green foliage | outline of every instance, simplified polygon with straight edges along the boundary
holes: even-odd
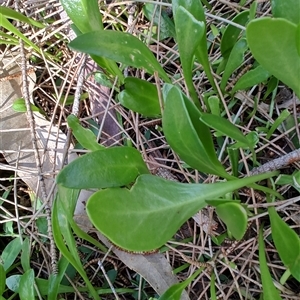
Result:
[[[200,111],[196,107],[177,87],[165,85],[163,89],[163,93],[165,100],[165,108],[162,120],[165,136],[169,144],[187,164],[194,168],[206,173],[216,174],[217,175],[226,178],[231,178],[217,158],[214,148],[212,137],[208,128],[204,123],[200,121],[201,115]]]
[[[141,79],[133,77],[126,77],[124,83],[125,89],[119,93],[119,100],[121,104],[125,107],[141,114],[146,117],[157,117],[161,115],[161,109],[158,96],[158,92],[156,86],[151,83]]]
[[[122,32],[109,30],[102,30],[100,31],[90,32],[80,35],[69,44],[69,48],[82,52],[110,59],[124,64],[128,66],[132,66],[138,68],[144,68],[148,73],[153,74],[157,72],[160,77],[166,82],[170,82],[170,79],[147,46],[137,38],[130,34]]]
[[[96,188],[113,187],[126,185],[134,181],[138,175],[142,174],[149,173],[147,168],[138,151],[131,147],[115,147],[92,152],[80,157],[72,162],[61,171],[57,177],[57,183],[63,186],[70,188],[81,189]]]
[[[105,235],[115,244],[125,249],[133,251],[147,251],[159,248],[170,239],[184,222],[198,211],[207,205],[205,200],[218,198],[232,191],[241,187],[274,175],[276,173],[271,173],[219,183],[205,184],[187,184],[169,181],[159,177],[151,175],[140,175],[131,189],[123,188],[109,188],[100,190],[91,196],[86,207],[87,213],[90,219],[96,228]],[[239,214],[237,220],[241,220]]]
[[[73,209],[60,202],[67,196],[72,199],[72,208],[77,196],[75,189],[99,188],[87,201],[87,213],[94,226],[118,246],[133,251],[147,251],[160,247],[171,238],[184,222],[213,199],[217,202],[216,211],[226,225],[229,232],[237,239],[241,239],[246,231],[247,221],[247,208],[235,201],[222,199],[224,195],[246,185],[254,186],[254,182],[277,175],[273,173],[239,179],[235,178],[239,173],[239,149],[252,151],[253,163],[256,163],[254,147],[258,142],[258,133],[252,132],[245,136],[233,123],[223,117],[222,104],[216,92],[220,89],[225,92],[228,81],[244,62],[249,49],[259,64],[255,63],[254,68],[239,78],[231,90],[232,96],[236,91],[247,89],[265,81],[272,75],[293,89],[299,98],[300,50],[300,37],[299,13],[287,8],[283,13],[280,1],[272,1],[272,10],[275,18],[253,19],[256,5],[252,5],[250,11],[242,11],[232,21],[246,27],[246,32],[232,25],[227,26],[221,40],[222,62],[217,66],[219,74],[223,71],[220,87],[216,86],[211,70],[207,48],[205,16],[201,1],[173,0],[174,24],[163,12],[156,12],[151,4],[144,5],[144,13],[156,23],[163,17],[161,36],[174,37],[177,43],[185,81],[189,96],[185,95],[171,80],[147,46],[138,38],[128,33],[103,29],[100,12],[90,11],[96,8],[96,1],[63,1],[63,5],[77,28],[78,37],[69,44],[71,48],[91,55],[94,60],[106,70],[108,77],[118,76],[125,89],[118,96],[121,104],[127,108],[148,117],[162,116],[162,129],[169,145],[185,164],[203,173],[214,174],[228,181],[209,184],[189,184],[173,182],[151,175],[138,151],[130,147],[103,148],[99,146],[92,131],[82,128],[75,116],[68,117],[68,123],[79,143],[93,152],[84,155],[65,167],[57,177],[59,195],[54,207],[53,224],[56,240],[63,255],[83,277],[91,293],[95,293],[87,278],[75,252],[71,249],[74,245],[72,232],[81,233],[72,219]],[[274,242],[282,260],[294,277],[299,280],[299,257],[294,249],[288,251],[287,246],[292,242],[300,247],[299,238],[279,217],[271,207],[269,211]],[[193,81],[194,62],[200,63],[214,90],[206,99],[208,113],[203,113]],[[115,68],[115,62],[141,69],[152,75],[157,74],[165,84],[162,89],[163,103],[160,102],[158,87],[147,81],[130,77],[124,78]],[[216,135],[233,139],[235,143],[226,148],[232,164],[232,174],[227,173],[217,156],[210,128],[216,130]],[[262,265],[262,277],[265,300],[268,292],[277,297],[273,289],[263,253],[264,247],[260,236],[260,261]],[[160,299],[179,299],[183,289],[196,275],[197,271],[190,279],[169,289]],[[266,129],[268,139],[290,115],[285,110],[270,128]],[[278,86],[278,80],[270,78],[267,96]],[[286,180],[298,183],[299,178],[295,176]],[[270,189],[264,188],[266,193],[276,193]],[[288,5],[297,5],[291,0]],[[89,20],[89,10],[92,16]]]
[[[273,75],[294,90],[297,96],[300,97],[300,87],[299,83],[300,65],[300,57],[298,53],[297,46],[298,42],[296,38],[297,36],[297,26],[289,21],[284,19],[273,19],[268,17],[260,19],[254,20],[249,23],[246,30],[247,36],[247,41],[252,54],[261,65]]]
[[[266,300],[282,300],[278,291],[275,287],[273,283],[273,281],[268,268],[265,254],[265,250],[263,236],[263,234],[262,227],[259,232],[259,259],[261,276],[263,291],[263,299]]]

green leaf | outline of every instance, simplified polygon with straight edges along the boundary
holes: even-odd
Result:
[[[215,151],[210,131],[208,127],[200,121],[201,113],[191,101],[175,86],[165,85],[163,89],[163,93],[165,100],[165,107],[162,120],[163,128],[165,136],[169,144],[175,152],[179,155],[182,160],[193,168],[197,169],[202,172],[219,175],[226,178],[229,176],[222,165],[218,160]]]
[[[20,253],[22,246],[20,238],[18,237],[9,242],[4,249],[1,255],[1,259],[3,262],[3,266],[5,270],[6,271],[14,262],[19,253]]]
[[[12,109],[16,111],[17,112],[26,112],[27,110],[26,106],[25,101],[23,98],[19,98],[21,99],[18,99],[13,102]],[[34,111],[44,114],[38,107],[32,104],[30,104],[31,110]]]
[[[189,93],[195,104],[200,109],[200,104],[197,93],[194,86],[192,76],[192,71],[194,59],[194,55],[197,48],[202,38],[205,31],[205,26],[204,22],[196,20],[194,16],[190,13],[183,7],[179,6],[175,13],[175,19],[176,39],[178,44],[180,59],[182,66],[185,81],[188,87]]]
[[[72,114],[68,116],[67,121],[69,126],[72,130],[72,132],[75,137],[80,144],[85,148],[92,151],[101,150],[105,149],[103,148],[105,147],[101,145],[97,142],[95,134],[90,130],[82,127],[77,117],[76,116]]]
[[[285,266],[289,268],[293,276],[300,282],[300,251],[299,253],[300,245],[300,239],[296,232],[287,225],[279,216],[274,207],[268,207],[268,210],[271,223],[272,235],[276,248],[281,259]]]
[[[158,300],[179,300],[181,299],[181,295],[183,291],[198,275],[202,272],[204,268],[199,268],[197,271],[188,278],[180,283],[175,284],[173,285],[169,288],[160,296]]]
[[[247,72],[237,81],[233,89],[232,90],[233,93],[239,90],[245,90],[266,80],[270,77],[271,74],[260,65],[254,69]]]
[[[29,269],[21,276],[19,286],[19,295],[21,300],[34,300],[35,298],[34,287],[35,283],[34,278],[34,273],[33,269]]]
[[[160,11],[160,8],[157,8],[157,6],[153,4],[149,3],[145,3],[143,7],[143,12],[149,21],[153,22],[153,24],[157,26],[160,31],[159,34],[159,39],[162,40],[171,37],[175,38],[175,27],[173,22],[163,10]],[[157,36],[158,38],[158,33]]]
[[[247,213],[243,206],[241,204],[234,202],[229,202],[227,203],[218,205],[216,208],[216,211],[218,215],[221,219],[226,225],[228,230],[236,240],[240,240],[244,237],[247,227]]]
[[[161,247],[165,243],[173,236],[181,225],[189,218],[202,208],[206,206],[205,200],[220,197],[241,187],[274,175],[276,172],[219,183],[205,184],[186,184],[177,182],[169,181],[159,177],[147,174],[139,176],[131,189],[123,188],[109,188],[98,191],[89,198],[86,208],[89,217],[94,226],[114,243],[120,247],[133,251],[147,251]]]
[[[259,235],[259,263],[260,267],[262,284],[263,290],[263,299],[266,300],[282,300],[278,291],[275,287],[267,265],[267,259],[266,261],[265,251],[262,228],[260,228]]]
[[[52,212],[52,219],[51,217],[52,224],[53,236],[57,247],[62,254],[68,261],[78,272],[84,280],[93,298],[94,299],[101,300],[86,274],[78,254],[75,239],[68,220],[68,215],[66,215],[62,206],[62,201],[55,200],[53,205]],[[73,190],[69,190],[68,201],[74,202],[77,199],[79,191]],[[47,291],[48,293],[49,286],[47,286]]]
[[[203,22],[205,26],[203,35],[197,48],[195,54],[198,60],[202,66],[208,78],[210,83],[215,90],[217,90],[214,80],[213,74],[212,73],[207,50],[206,27],[206,22],[204,10],[201,1],[185,0],[173,0],[172,3],[173,12],[177,12],[180,6],[184,8],[198,21]],[[185,32],[189,32],[185,30],[185,24],[181,24],[182,30]],[[176,19],[176,14],[175,17]],[[191,33],[187,34],[188,35]]]
[[[57,183],[69,188],[79,189],[98,188],[112,187],[125,185],[133,182],[138,175],[149,172],[139,152],[135,149],[131,147],[114,147],[88,153],[78,158],[65,167],[57,176]]]
[[[300,58],[298,54],[296,43],[296,38],[297,26],[286,20],[282,19],[262,18],[263,19],[254,20],[249,23],[246,31],[248,44],[254,57],[263,67],[280,80],[294,90],[297,96],[300,97],[300,86],[299,82],[300,66]]]
[[[99,10],[98,1],[96,0],[60,0],[61,4],[69,17],[79,30],[83,33],[100,30],[103,29],[102,18]]]
[[[124,82],[125,88],[119,95],[119,100],[121,104],[125,107],[141,114],[148,117],[156,117],[161,114],[161,110],[159,102],[158,94],[156,86],[153,84],[141,79],[133,77],[127,77]]]
[[[234,71],[241,66],[244,60],[244,54],[247,49],[247,44],[246,39],[240,39],[234,46],[229,56],[222,78],[220,85],[221,90],[225,90],[226,84],[228,80]]]
[[[102,16],[101,16],[97,0],[60,0],[61,3],[64,9],[76,27],[76,35],[80,35],[81,33],[85,33],[94,31],[103,30]],[[116,63],[108,59],[95,55],[91,55],[92,59],[100,66],[106,71],[113,75],[118,77],[123,82],[123,75]]]
[[[30,270],[30,249],[30,243],[28,238],[25,238],[23,242],[21,256],[21,263],[22,267],[25,272],[29,270]]]
[[[11,22],[0,13],[0,26],[4,27],[6,29],[10,32],[14,34],[19,38],[23,40],[27,45],[33,48],[36,52],[40,53],[40,48],[38,47],[32,42],[15,27],[13,26]]]
[[[120,62],[126,65],[138,68],[144,68],[148,73],[153,74],[157,72],[160,77],[166,82],[170,82],[170,79],[147,46],[137,38],[130,34],[111,30],[103,30],[86,33],[79,36],[69,43],[69,47],[75,50],[94,55],[107,58],[117,62]]]
[[[0,266],[0,296],[3,295],[3,294],[5,290],[5,289],[6,273],[3,265],[1,263]]]
[[[287,20],[292,22],[297,25],[300,23],[300,7],[299,0],[283,0],[285,1],[279,0],[273,0],[271,1],[272,9],[272,13],[274,17],[279,18],[283,18]]]
[[[15,10],[12,9],[4,6],[0,6],[0,14],[7,18],[12,19],[29,24],[30,24],[39,28],[45,28],[45,25],[31,18],[26,17],[25,15],[20,13]]]
[[[220,50],[221,49],[222,56],[226,59],[228,58],[242,30],[239,28],[233,25],[228,25],[225,30],[221,40]],[[244,25],[248,22],[249,18],[249,12],[250,11],[246,10],[236,15],[232,20],[232,22],[242,25]]]
[[[229,137],[241,143],[250,147],[248,140],[238,128],[237,126],[232,123],[228,120],[220,116],[215,115],[206,113],[202,113],[200,119],[203,123],[221,133],[224,135]]]

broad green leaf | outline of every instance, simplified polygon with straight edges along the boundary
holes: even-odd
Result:
[[[192,76],[192,72],[195,52],[202,38],[205,31],[205,26],[204,22],[196,20],[194,16],[190,13],[183,7],[180,5],[175,13],[175,19],[176,39],[178,44],[180,59],[182,66],[185,81],[187,85],[190,95],[194,102],[196,106],[200,109],[200,104],[197,93],[194,86]]]
[[[6,271],[14,262],[16,258],[20,252],[22,247],[21,241],[19,237],[17,237],[8,243],[4,249],[1,255],[1,259],[3,262],[3,266],[5,270]]]
[[[179,300],[181,299],[181,295],[184,289],[203,271],[203,268],[199,268],[197,271],[188,278],[182,282],[173,285],[166,291],[160,296],[158,300]]]
[[[120,93],[118,97],[121,104],[125,107],[141,114],[148,117],[156,117],[161,114],[161,110],[158,95],[157,87],[153,84],[147,81],[138,78],[132,77],[127,77],[124,82],[126,88]]]
[[[21,263],[22,267],[25,272],[29,270],[30,270],[30,258],[31,254],[30,251],[31,251],[30,247],[30,243],[28,238],[25,238],[23,242],[21,256]]]
[[[145,3],[143,7],[143,12],[149,21],[153,22],[153,24],[157,26],[160,31],[159,34],[159,39],[162,40],[171,37],[175,38],[175,27],[173,22],[169,17],[166,12],[165,13],[162,9],[160,12],[160,7],[157,6],[151,3]],[[158,33],[156,34],[157,38],[158,38]]]
[[[67,121],[69,126],[72,130],[72,132],[75,137],[80,144],[85,148],[92,151],[101,150],[106,149],[97,142],[95,134],[92,131],[81,126],[79,121],[77,117],[76,116],[72,114],[68,116]]]
[[[99,10],[98,1],[96,0],[60,0],[61,4],[69,17],[79,30],[83,33],[100,30],[103,29],[102,18]]]
[[[278,173],[274,172],[221,183],[203,184],[186,184],[177,182],[169,181],[159,177],[147,174],[139,176],[131,189],[123,188],[109,188],[98,191],[89,198],[86,208],[88,216],[95,227],[106,236],[115,244],[122,248],[134,251],[147,251],[161,247],[165,243],[172,237],[184,222],[202,208],[206,206],[205,200],[220,197],[241,187],[274,175]]]
[[[247,72],[237,81],[232,90],[233,93],[239,90],[245,90],[266,80],[270,77],[271,74],[260,65],[254,69]]]
[[[238,37],[239,37],[242,30],[239,28],[233,25],[228,25],[225,30],[221,40],[220,50],[221,49],[222,56],[226,59],[229,57],[230,53],[237,41]],[[232,19],[232,22],[236,23],[240,25],[244,25],[248,22],[249,18],[249,11],[247,10],[240,13]]]
[[[201,113],[191,101],[175,86],[171,87],[169,85],[165,85],[163,89],[163,93],[165,100],[165,107],[162,120],[163,128],[165,136],[169,144],[175,152],[179,155],[182,160],[193,168],[197,169],[202,172],[213,174],[227,178],[229,176],[222,165],[218,160],[215,151],[210,131],[208,127],[203,123],[200,120]]]
[[[232,123],[228,120],[220,116],[206,113],[202,113],[200,119],[203,123],[221,133],[224,135],[229,137],[241,143],[250,147],[248,140],[238,128],[237,126]]]
[[[0,296],[3,295],[3,294],[5,290],[5,289],[6,273],[3,265],[1,263],[0,266]]]
[[[71,41],[69,45],[71,49],[98,56],[107,58],[117,62],[120,62],[126,65],[138,68],[144,68],[148,73],[153,74],[157,72],[160,77],[166,82],[170,82],[170,79],[147,46],[141,41],[139,39],[128,33],[121,32],[110,30],[102,30],[100,31],[91,32],[80,35],[72,41]]]
[[[34,300],[35,298],[34,287],[35,283],[34,276],[34,271],[33,269],[29,269],[21,276],[19,286],[19,295],[21,300]]]
[[[272,235],[276,248],[281,259],[285,266],[290,269],[293,276],[300,282],[300,239],[296,232],[287,225],[279,216],[274,207],[269,207],[268,210],[271,223]]]
[[[177,12],[180,6],[186,9],[196,20],[204,23],[204,32],[202,36],[199,44],[195,52],[196,57],[201,64],[205,72],[208,79],[209,79],[210,83],[215,90],[217,90],[215,85],[214,78],[212,73],[207,50],[206,27],[206,22],[204,10],[201,1],[187,0],[172,0],[172,4],[173,12]],[[189,32],[185,28],[185,24],[181,24],[181,29],[182,27],[183,32]],[[190,33],[190,31],[188,35],[192,33]],[[176,14],[175,17],[176,19]]]
[[[135,149],[131,147],[116,147],[112,148],[109,148],[88,153],[78,158],[65,167],[58,175],[56,179],[57,183],[65,187],[77,189],[100,188],[119,186],[126,185],[134,181],[139,174],[148,173],[149,172],[139,152]]]
[[[26,17],[25,15],[20,13],[15,10],[12,9],[4,6],[0,6],[0,14],[7,18],[12,19],[29,24],[30,24],[39,28],[45,28],[45,25],[31,18]]]
[[[300,23],[300,5],[299,0],[283,0],[285,1],[279,0],[271,0],[272,9],[272,13],[275,18],[283,18],[287,20],[292,22],[297,25]]]
[[[62,254],[68,261],[78,272],[84,280],[94,300],[101,300],[86,274],[78,254],[75,239],[69,223],[62,206],[62,201],[55,200],[52,210],[52,219],[51,217],[52,224],[53,236],[57,247]],[[70,190],[71,194],[69,194],[70,198],[67,200],[73,201],[77,199],[79,191]],[[47,293],[49,287],[47,285]]]
[[[230,202],[229,203],[221,204],[216,207],[216,211],[218,215],[221,219],[226,225],[228,230],[236,240],[240,240],[244,237],[247,227],[247,213],[243,206],[240,203]]]
[[[18,99],[13,102],[12,109],[16,111],[17,112],[26,112],[27,110],[26,106],[25,101],[23,98],[19,98],[21,99]],[[38,107],[32,104],[30,104],[31,110],[34,111],[38,112],[42,114],[44,114]]]
[[[208,103],[209,108],[212,114],[216,115],[220,115],[220,99],[216,96],[210,96],[207,101]]]
[[[11,22],[0,13],[0,26],[4,27],[6,29],[10,32],[14,34],[19,38],[23,40],[27,45],[33,48],[36,52],[40,53],[40,49],[24,35],[15,27],[13,26]]]
[[[267,261],[266,259],[264,242],[263,237],[263,233],[262,228],[260,228],[259,235],[259,261],[263,291],[263,299],[266,300],[282,300],[278,291],[275,287],[267,265]]]
[[[246,39],[240,39],[234,46],[231,51],[223,74],[220,86],[221,90],[225,90],[226,84],[228,80],[234,71],[241,66],[244,60],[244,54],[247,49],[247,44]]]
[[[263,67],[280,80],[294,90],[297,96],[300,97],[300,86],[299,82],[300,66],[300,57],[298,54],[296,43],[296,38],[297,26],[287,20],[281,19],[263,18],[261,19],[253,20],[248,24],[246,32],[248,45],[254,57]]]
[[[85,33],[94,31],[103,30],[102,16],[101,16],[97,0],[60,0],[61,3],[64,9],[76,27],[75,31],[76,35],[80,35],[81,33]],[[100,66],[111,75],[118,76],[121,82],[123,79],[123,75],[118,67],[115,62],[96,55],[91,55],[92,59]]]

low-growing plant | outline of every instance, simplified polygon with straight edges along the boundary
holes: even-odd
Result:
[[[150,174],[138,151],[130,147],[100,148],[92,133],[85,129],[81,128],[74,116],[67,118],[77,140],[92,152],[84,155],[64,168],[57,177],[58,185],[73,189],[99,188],[87,201],[87,213],[94,226],[118,246],[131,251],[146,251],[158,248],[170,239],[184,222],[209,203],[217,206],[217,212],[235,238],[241,239],[245,233],[247,222],[247,211],[237,202],[221,198],[226,194],[247,185],[265,191],[267,194],[281,198],[274,190],[257,185],[253,182],[277,176],[277,172],[243,178],[236,178],[238,172],[228,173],[216,155],[211,129],[214,129],[217,135],[231,138],[236,144],[227,148],[234,166],[238,158],[234,149],[244,149],[253,153],[253,167],[256,163],[254,148],[258,139],[256,133],[252,132],[245,136],[232,121],[224,118],[214,106],[208,106],[204,109],[212,113],[204,113],[193,83],[193,68],[195,61],[201,64],[215,92],[208,97],[208,102],[220,104],[218,90],[225,92],[228,80],[232,74],[244,61],[244,54],[250,50],[255,59],[254,68],[239,78],[232,88],[231,95],[239,90],[251,87],[274,76],[293,89],[297,96],[300,97],[299,82],[300,67],[299,58],[299,15],[294,12],[283,14],[276,7],[280,1],[272,1],[274,19],[268,18],[254,19],[256,6],[235,16],[234,22],[246,26],[246,31],[232,25],[228,25],[223,35],[221,46],[223,60],[218,71],[223,73],[219,89],[214,82],[207,52],[205,13],[200,1],[172,1],[175,27],[173,34],[178,46],[185,81],[189,95],[184,94],[159,64],[149,49],[137,38],[127,33],[103,29],[99,24],[102,16],[93,10],[93,18],[87,18],[94,1],[73,1],[61,0],[62,3],[73,22],[81,32],[69,45],[72,49],[90,54],[97,61],[113,61],[137,68],[141,68],[151,75],[157,74],[164,84],[161,90],[163,103],[161,103],[155,86],[147,81],[130,77],[119,76],[119,84],[125,83],[124,89],[119,95],[120,102],[126,107],[147,117],[162,116],[162,128],[169,145],[188,166],[203,173],[212,174],[224,179],[217,183],[207,184],[186,184],[169,181]],[[280,218],[274,209],[269,209],[274,241],[282,261],[296,279],[300,280],[299,253],[288,246],[292,241],[294,245],[300,245],[299,237]],[[84,17],[76,15],[76,11],[83,10],[87,13]],[[100,64],[108,74],[113,75],[110,68]],[[268,287],[271,281],[263,280],[264,287]],[[284,236],[288,239],[285,243],[278,243]],[[288,1],[290,6],[298,6],[292,1]],[[232,209],[236,209],[236,218],[232,214]]]

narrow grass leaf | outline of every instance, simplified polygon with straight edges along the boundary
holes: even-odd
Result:
[[[93,32],[86,33],[79,36],[69,43],[69,47],[75,50],[94,55],[107,58],[114,61],[122,63],[126,65],[144,69],[149,73],[153,75],[155,71],[165,82],[170,82],[169,78],[162,67],[156,59],[153,54],[145,44],[136,37],[128,33],[110,30],[102,30]]]
[[[206,206],[205,200],[217,198],[244,186],[252,183],[272,176],[278,173],[274,172],[221,183],[203,184],[186,184],[169,181],[159,177],[151,175],[140,175],[131,189],[123,188],[109,188],[98,191],[89,198],[86,208],[89,217],[94,226],[115,244],[122,248],[133,251],[147,251],[159,248],[171,238],[185,221],[201,209]]]
[[[118,97],[121,104],[125,107],[131,110],[141,114],[147,117],[157,117],[161,115],[161,110],[158,96],[158,92],[156,86],[148,81],[133,77],[128,77],[124,79],[125,89],[121,92],[120,92]]]
[[[243,206],[241,204],[233,202],[229,202],[227,203],[221,204],[216,207],[216,211],[218,215],[221,219],[226,225],[228,230],[233,236],[236,240],[241,240],[245,234],[247,227],[247,213]]]
[[[183,291],[198,275],[202,272],[204,268],[199,268],[197,271],[188,278],[182,282],[177,284],[172,285],[171,287],[158,298],[158,300],[179,300],[181,299],[181,295]]]
[[[15,27],[0,13],[0,26],[4,27],[6,29],[17,36],[17,37],[21,39],[29,46],[33,48],[36,52],[40,53],[40,49],[33,43],[24,35]]]
[[[92,151],[101,150],[106,149],[97,142],[95,134],[89,129],[82,127],[77,117],[76,116],[72,114],[68,116],[67,121],[69,126],[72,130],[72,132],[75,137],[80,144],[85,148]]]
[[[259,262],[260,266],[261,276],[263,291],[263,299],[266,300],[282,300],[279,293],[275,287],[267,265],[267,262],[265,254],[265,248],[264,244],[262,228],[260,228],[259,235]]]
[[[246,73],[237,81],[232,90],[233,93],[239,90],[245,90],[258,84],[266,80],[270,77],[271,74],[260,65],[254,69],[249,71]]]
[[[3,264],[0,264],[0,296],[3,295],[3,294],[5,290],[5,288],[6,274]]]
[[[100,298],[93,286],[89,280],[81,263],[77,252],[76,245],[73,235],[71,231],[70,226],[62,208],[61,207],[61,201],[54,201],[52,212],[52,219],[51,217],[52,224],[53,236],[57,247],[62,254],[68,261],[78,272],[81,276],[85,282],[94,300],[100,300]],[[71,190],[70,197],[76,198],[79,192]],[[48,285],[47,287],[47,293],[48,291]],[[65,245],[68,244],[68,247]]]
[[[131,147],[116,147],[112,148],[109,148],[88,153],[78,158],[61,170],[56,179],[57,183],[65,187],[77,189],[101,188],[126,185],[134,181],[138,174],[149,173],[148,169],[139,152],[135,149]]]
[[[300,239],[296,232],[287,225],[279,216],[274,207],[269,207],[268,210],[271,223],[272,235],[276,248],[281,259],[285,266],[290,269],[291,272],[295,279],[297,279],[300,283]]]
[[[300,86],[299,82],[300,66],[300,58],[298,54],[296,38],[297,34],[297,26],[289,21],[281,19],[265,18],[254,20],[248,24],[246,32],[248,45],[254,57],[263,67],[280,80],[294,90],[299,99],[300,96]]]
[[[286,109],[282,111],[271,127],[268,132],[266,136],[266,139],[269,140],[272,135],[275,131],[280,125],[282,123],[290,116],[290,113],[288,109]]]
[[[192,167],[202,172],[219,175],[225,178],[229,176],[222,165],[218,160],[215,151],[210,131],[208,127],[202,122],[200,120],[201,113],[196,107],[177,87],[173,86],[165,85],[163,89],[163,93],[165,101],[165,107],[162,122],[165,136],[169,144],[172,148],[180,157],[183,161]]]
[[[23,242],[21,254],[21,263],[22,267],[25,272],[29,270],[30,270],[30,252],[31,250],[30,243],[28,238],[25,238]]]
[[[220,85],[220,88],[224,91],[228,80],[235,70],[241,66],[244,60],[244,54],[247,49],[247,44],[246,39],[240,39],[233,47],[227,61]]]
[[[226,28],[223,34],[220,47],[222,55],[224,59],[228,59],[229,56],[241,33],[242,29],[239,28],[233,25],[229,24]],[[238,14],[231,20],[232,22],[240,25],[244,25],[248,22],[249,18],[249,10],[246,10]]]
[[[299,0],[284,0],[286,1],[278,0],[271,0],[272,9],[272,13],[273,17],[278,18],[283,18],[292,22],[297,25],[300,23],[300,7]]]
[[[195,104],[200,109],[200,104],[197,93],[194,86],[192,76],[192,72],[195,52],[202,38],[205,31],[205,26],[204,22],[196,20],[194,16],[190,13],[183,7],[179,6],[175,13],[175,18],[176,40],[178,44],[180,59],[182,66],[185,81],[188,87],[189,93]]]
[[[232,123],[228,120],[220,116],[214,115],[212,114],[202,113],[200,119],[203,123],[221,133],[224,135],[229,137],[243,144],[250,147],[248,140],[243,134],[237,127],[237,126]]]
[[[31,18],[25,16],[25,15],[18,12],[17,11],[10,8],[4,6],[0,6],[0,14],[7,18],[12,19],[29,24],[35,26],[39,28],[45,28],[45,25]]]
[[[34,273],[33,269],[29,269],[21,276],[19,286],[19,295],[21,300],[34,300],[35,298],[35,293],[34,289],[35,283]]]
[[[19,254],[22,248],[21,240],[20,240],[19,236],[8,243],[4,249],[1,255],[1,259],[3,262],[3,266],[5,270],[6,271],[14,262],[16,258]]]

